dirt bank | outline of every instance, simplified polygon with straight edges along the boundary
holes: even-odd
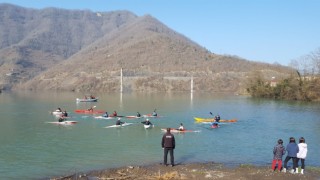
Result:
[[[210,163],[191,163],[189,164],[179,164],[173,167],[169,166],[165,166],[160,164],[156,164],[147,166],[130,166],[118,168],[95,171],[84,173],[79,173],[71,175],[60,177],[56,177],[51,179],[60,179],[67,180],[72,179],[85,180],[89,179],[91,180],[95,179],[114,180],[120,180],[124,179],[129,180],[145,180],[147,179],[152,180],[187,179],[245,179],[255,179],[259,180],[263,179],[268,180],[281,180],[285,179],[296,180],[304,179],[313,180],[320,180],[320,168],[310,168],[306,170],[304,175],[300,174],[296,174],[277,172],[278,171],[273,172],[269,167],[258,167],[250,165],[241,165],[237,167],[233,168],[228,168],[220,164]]]

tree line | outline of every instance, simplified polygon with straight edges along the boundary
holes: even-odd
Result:
[[[283,100],[288,100],[311,101],[320,101],[320,47],[318,49],[308,54],[291,61],[290,66],[296,70],[296,72],[291,74],[289,77],[279,80],[275,78],[271,79],[265,78],[260,72],[256,72],[252,74],[248,80],[247,87],[247,91],[252,97],[269,98]]]

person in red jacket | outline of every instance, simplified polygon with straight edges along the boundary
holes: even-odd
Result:
[[[163,135],[161,144],[163,149],[164,149],[164,159],[163,164],[167,166],[168,165],[167,162],[167,157],[169,151],[170,153],[170,158],[172,168],[174,165],[174,155],[175,143],[175,139],[174,135],[170,133],[170,128],[167,128],[167,132]]]

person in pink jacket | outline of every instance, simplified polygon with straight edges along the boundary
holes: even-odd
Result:
[[[298,143],[299,151],[297,154],[297,165],[298,165],[296,169],[296,173],[298,173],[298,170],[299,162],[301,159],[301,174],[304,174],[305,164],[305,159],[307,156],[307,143],[306,145],[305,140],[302,136],[299,140],[299,145]]]

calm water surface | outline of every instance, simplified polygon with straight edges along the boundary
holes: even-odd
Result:
[[[228,165],[236,165],[242,163],[258,165],[270,165],[273,156],[272,149],[279,138],[284,139],[284,145],[288,144],[288,139],[292,136],[297,139],[301,136],[305,137],[308,147],[307,166],[319,166],[320,158],[320,103],[312,103],[290,102],[254,99],[248,97],[218,94],[184,93],[160,94],[119,94],[115,93],[103,94],[97,94],[99,101],[95,103],[76,103],[75,99],[83,96],[83,94],[71,93],[44,93],[25,92],[21,93],[0,93],[0,113],[1,117],[0,136],[0,179],[31,179],[42,178],[84,171],[129,165],[139,165],[162,162],[162,152],[160,144],[162,135],[161,128],[176,127],[182,122],[186,129],[201,130],[197,133],[175,134],[177,144],[175,152],[176,163],[201,162],[211,161],[224,163]],[[138,110],[142,114],[149,114],[156,108],[161,118],[150,119],[156,128],[145,130],[141,124],[142,119],[129,120],[124,118],[121,120],[136,123],[130,126],[119,128],[102,128],[106,126],[115,124],[115,120],[97,120],[91,115],[73,114],[74,109],[85,109],[94,105],[99,110],[107,110],[110,114],[115,110],[121,115],[135,115]],[[215,114],[219,113],[222,119],[238,119],[238,123],[231,123],[221,124],[221,128],[215,129],[210,129],[208,124],[198,124],[194,123],[193,117],[210,117],[209,111]],[[74,126],[58,126],[46,123],[57,119],[48,113],[58,107],[68,110],[71,119],[79,122]]]

